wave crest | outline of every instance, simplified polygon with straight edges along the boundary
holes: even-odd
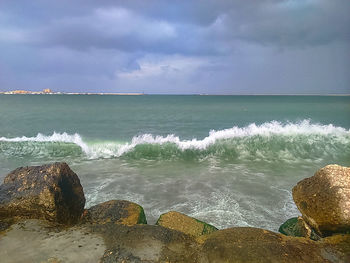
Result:
[[[350,130],[332,125],[312,124],[308,119],[298,123],[289,123],[283,124],[276,121],[269,122],[258,125],[254,123],[242,128],[236,126],[231,128],[217,131],[211,130],[208,136],[202,139],[182,140],[178,136],[171,134],[164,136],[156,136],[149,134],[145,134],[133,137],[131,141],[126,143],[106,142],[95,143],[91,142],[85,142],[79,134],[55,133],[48,136],[39,133],[36,137],[23,137],[12,138],[0,137],[0,148],[3,153],[5,148],[8,155],[16,155],[20,150],[25,153],[34,155],[45,154],[45,149],[51,148],[50,156],[59,153],[59,156],[84,154],[88,159],[124,157],[128,158],[163,159],[182,158],[189,159],[215,157],[229,159],[263,160],[267,161],[282,160],[290,162],[303,159],[350,158]],[[33,152],[33,147],[40,150]],[[11,152],[16,146],[18,150]],[[53,145],[57,148],[52,150]]]

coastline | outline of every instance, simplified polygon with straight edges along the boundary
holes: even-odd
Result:
[[[324,94],[278,94],[275,93],[271,94],[258,94],[260,93],[254,94],[204,94],[200,93],[188,94],[172,94],[154,93],[132,92],[54,92],[49,89],[48,90],[38,91],[15,90],[13,91],[0,91],[0,95],[102,95],[125,96],[141,96],[145,95],[152,96],[307,96],[305,97],[312,96],[316,96],[325,97],[329,96],[342,97],[346,97],[350,96],[350,94],[334,94],[330,93]]]
[[[304,179],[293,187],[293,198],[302,214],[298,219],[292,218],[284,223],[278,233],[261,228],[251,227],[233,227],[219,230],[213,226],[189,216],[173,211],[161,215],[155,224],[148,224],[142,207],[138,204],[123,200],[112,200],[84,209],[85,203],[84,193],[78,177],[66,163],[53,163],[40,166],[20,167],[8,174],[0,188],[0,256],[4,262],[110,262],[196,262],[200,263],[217,262],[293,262],[297,259],[301,262],[350,262],[350,233],[346,207],[341,208],[341,203],[347,201],[349,197],[346,192],[336,197],[332,194],[333,186],[349,184],[350,168],[337,165],[329,165],[318,170],[314,176]],[[309,190],[303,191],[309,185],[314,191],[309,195]],[[326,196],[327,201],[322,200],[322,195]],[[339,203],[338,207],[334,207],[334,202]],[[325,212],[325,216],[320,213],[320,209]],[[310,211],[304,208],[309,207]]]
[[[0,95],[106,95],[125,96],[138,96],[147,95],[143,93],[74,93],[68,92],[70,93],[58,92],[45,93],[43,92],[36,92],[20,93],[4,92],[0,92]]]
[[[296,213],[296,209],[291,200],[290,189],[295,182],[313,172],[315,167],[335,162],[349,167],[349,134],[350,124],[347,118],[349,112],[345,111],[349,97],[248,97],[149,96],[135,97],[86,95],[38,96],[4,96],[0,98],[2,120],[0,149],[1,155],[0,178],[17,167],[55,161],[67,161],[78,174],[82,176],[88,207],[113,198],[130,200],[143,206],[151,223],[156,222],[158,215],[172,208],[222,228],[249,225],[275,231],[282,222]],[[252,183],[260,194],[244,198],[251,193]],[[286,206],[288,214],[278,213]],[[219,212],[214,212],[219,201],[220,205]],[[170,191],[162,191],[159,184]],[[236,210],[229,209],[238,203]],[[284,121],[287,116],[290,122]],[[270,211],[268,215],[262,211]],[[98,177],[102,170],[104,174]],[[147,184],[147,189],[141,185]],[[270,122],[269,118],[277,121]]]

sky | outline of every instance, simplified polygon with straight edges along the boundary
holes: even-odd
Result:
[[[37,91],[48,88],[63,92],[142,92],[148,94],[343,94],[350,94],[350,0],[146,0],[62,0],[58,1],[36,0],[0,0],[0,91],[23,89]]]

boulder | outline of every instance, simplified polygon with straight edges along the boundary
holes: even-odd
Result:
[[[76,223],[80,218],[84,208],[85,203],[85,199],[82,186],[78,177],[69,167],[66,163],[54,163],[41,166],[22,167],[15,170],[10,173],[5,177],[4,182],[0,187],[0,219],[9,218],[29,218],[42,219],[61,224],[66,224],[70,225]]]
[[[102,224],[79,224],[69,228],[61,225],[55,226],[47,222],[33,220],[24,220],[13,225],[4,233],[0,233],[0,254],[1,262],[50,262],[56,260],[60,262],[113,262],[136,263],[148,262],[205,263],[214,262],[218,263],[237,262],[255,262],[259,263],[270,262],[340,262],[350,262],[350,235],[333,235],[316,242],[306,238],[298,237],[290,237],[258,228],[234,228],[216,231],[211,234],[198,237],[191,236],[175,230],[156,225],[141,224],[129,226],[109,222]]]
[[[217,231],[209,235],[199,237],[198,241],[203,244],[200,253],[200,262],[214,262],[218,263],[231,262],[239,263],[248,262],[266,263],[281,262],[287,263],[304,262],[322,263],[331,262],[344,262],[348,255],[338,250],[336,246],[334,248],[324,243],[313,241],[309,239],[300,237],[291,237],[269,231],[263,229],[247,227],[236,227]]]
[[[309,238],[313,240],[319,240],[320,238],[312,228],[304,221],[302,217],[296,217],[289,219],[284,223],[281,225],[278,231],[283,234],[288,236],[301,237],[305,237]]]
[[[189,235],[197,237],[203,235],[209,234],[213,232],[218,230],[217,228],[211,225],[181,213],[175,211],[171,211],[161,215],[157,221],[156,224],[164,227],[179,231]]]
[[[334,260],[334,262],[350,262],[350,234],[337,234],[335,235],[326,237],[322,239],[319,243],[328,251],[337,251],[337,253],[339,261]]]
[[[192,263],[199,262],[198,257],[199,244],[196,242],[195,238],[175,230],[170,229],[155,225],[140,225],[128,226],[110,223],[102,224],[91,225],[92,231],[103,236],[105,245],[108,247],[101,259],[100,262],[110,263],[115,262],[135,263],[150,262],[161,262]]]
[[[117,224],[127,225],[129,226],[137,224],[147,224],[146,218],[144,213],[144,209],[139,205],[135,203],[123,200],[111,200],[106,202],[96,205],[84,211],[82,220],[84,223],[99,224],[103,224],[111,222]]]
[[[319,234],[324,237],[337,233],[345,233],[350,232],[350,168],[337,165],[328,165],[316,172],[314,176],[305,179],[299,182],[293,189],[293,198],[298,208],[302,214],[303,219]]]
[[[77,224],[73,226],[69,227],[65,225],[54,224],[50,222],[36,219],[25,219],[14,224],[4,233],[0,233],[0,262],[3,263],[55,263],[86,263],[90,262],[97,263],[106,248],[103,239],[100,235],[90,233],[88,227]]]

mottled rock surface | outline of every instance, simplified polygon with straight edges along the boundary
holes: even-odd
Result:
[[[12,218],[8,218],[4,219],[0,219],[0,234],[3,230],[4,231],[10,227],[11,225],[15,223],[15,220]]]
[[[102,257],[100,262],[108,263],[121,262],[127,263],[156,262],[176,262],[207,263],[248,262],[255,263],[306,262],[321,263],[333,262],[342,263],[349,262],[350,255],[349,246],[350,235],[341,236],[324,241],[313,241],[307,238],[295,237],[291,237],[265,230],[256,228],[240,227],[216,231],[208,235],[202,235],[196,239],[192,236],[173,230],[159,226],[141,225],[136,225],[131,227],[109,223],[104,225],[95,225],[93,231],[103,235],[107,249]]]
[[[62,224],[74,224],[79,220],[83,211],[85,203],[85,199],[82,186],[78,177],[69,167],[66,163],[54,163],[41,166],[22,167],[15,170],[10,173],[5,177],[4,182],[0,187],[0,220],[3,218],[30,218],[43,219]]]
[[[107,249],[102,257],[100,262],[108,263],[117,262],[130,262],[134,263],[143,262],[163,262],[190,263],[199,262],[198,256],[199,245],[193,237],[180,232],[159,226],[149,225],[139,225],[129,226],[119,225],[111,223],[100,225],[92,225],[92,232],[101,234],[104,238]]]
[[[130,226],[137,224],[147,224],[146,218],[144,213],[144,209],[139,205],[132,202],[127,201],[123,200],[111,200],[92,207],[84,211],[82,222],[85,223],[99,224],[112,223],[126,225]]]
[[[325,249],[327,251],[332,251],[336,250],[338,255],[342,255],[339,260],[340,261],[334,260],[334,262],[350,262],[350,234],[338,234],[321,239],[318,243],[323,243],[321,244]]]
[[[161,215],[157,221],[156,224],[164,227],[179,231],[184,233],[190,235],[197,237],[202,235],[209,234],[213,232],[218,230],[217,228],[211,225],[181,213],[175,211],[171,211]]]
[[[4,233],[0,233],[0,262],[3,263],[97,263],[106,249],[103,238],[99,235],[90,233],[87,226],[76,225],[68,228],[62,225],[52,224],[50,222],[36,219],[26,219],[18,222],[13,225]]]
[[[336,233],[343,233],[350,232],[350,168],[337,165],[328,165],[316,172],[314,176],[305,179],[299,182],[293,189],[293,198],[298,208],[302,214],[303,219],[322,236],[327,236]]]
[[[234,228],[216,231],[208,235],[203,235],[197,238],[171,229],[153,225],[141,225],[127,226],[113,223],[77,225],[69,228],[53,225],[48,225],[47,221],[32,220],[18,222],[0,235],[0,254],[1,262],[7,263],[24,262],[61,262],[84,263],[88,262],[151,263],[167,262],[180,263],[200,263],[255,262],[259,263],[270,262],[322,262],[345,263],[350,262],[350,235],[336,235],[322,239],[316,242],[306,238],[284,236],[284,235],[257,228]]]
[[[309,239],[300,237],[290,237],[262,229],[245,227],[232,228],[216,231],[210,235],[200,237],[198,241],[203,243],[200,253],[200,262],[211,262],[220,263],[233,262],[238,263],[249,262],[264,263],[262,262],[270,263],[274,262],[278,263],[282,262],[286,263],[305,262],[321,263],[332,262],[349,262],[347,261],[349,255],[340,251],[337,246],[332,247],[325,243],[313,241]]]
[[[305,237],[309,238],[313,240],[319,240],[320,238],[310,226],[304,221],[302,217],[297,217],[289,219],[287,221],[280,226],[279,231],[281,233],[288,236],[301,237]]]

